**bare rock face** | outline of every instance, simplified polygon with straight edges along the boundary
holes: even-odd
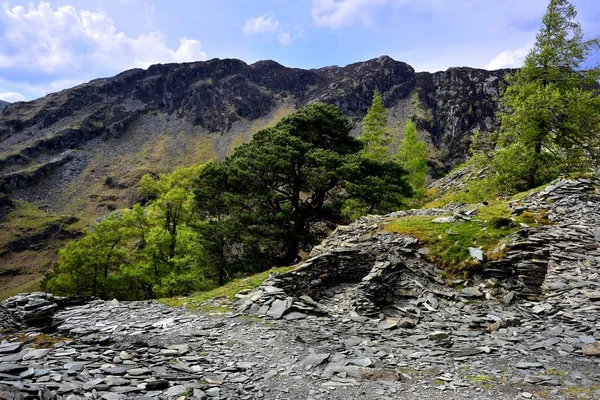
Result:
[[[386,107],[393,111],[389,117],[393,119],[399,108],[410,108],[408,99],[414,95],[430,116],[420,118],[419,126],[429,134],[433,145],[445,155],[441,161],[448,167],[464,159],[471,132],[475,129],[486,131],[493,128],[498,85],[509,70],[489,71],[466,68],[456,68],[437,73],[416,73],[410,65],[384,56],[346,66],[305,70],[285,67],[273,61],[261,61],[251,65],[235,59],[215,59],[204,62],[180,64],[153,65],[146,70],[132,69],[111,78],[100,79],[32,101],[0,106],[5,109],[0,113],[0,179],[6,190],[34,186],[53,171],[73,169],[75,175],[81,174],[96,146],[94,141],[121,137],[125,132],[141,136],[140,120],[153,115],[166,115],[164,131],[179,132],[184,125],[196,133],[229,135],[236,124],[265,118],[283,104],[293,108],[317,101],[335,105],[355,122],[361,121],[370,105],[373,91],[377,87],[382,93]],[[44,170],[32,170],[32,167],[44,165]],[[405,110],[408,117],[415,111]],[[219,157],[226,153],[218,148]]]

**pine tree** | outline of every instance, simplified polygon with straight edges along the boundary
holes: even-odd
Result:
[[[426,144],[423,140],[419,138],[416,126],[411,120],[407,120],[404,137],[399,147],[396,157],[398,162],[403,165],[408,172],[408,180],[415,193],[417,198],[422,198],[425,193],[425,184],[428,171],[428,149]]]
[[[524,67],[508,78],[508,86],[502,96],[499,115],[500,125],[498,136],[497,150],[491,162],[499,174],[500,181],[510,189],[519,190],[535,187],[554,178],[559,174],[579,169],[599,159],[600,141],[600,99],[597,95],[597,80],[600,75],[598,68],[582,69],[589,55],[599,47],[600,39],[584,40],[582,28],[575,20],[577,14],[574,6],[567,0],[551,0],[545,14],[534,46],[526,58]]]
[[[379,91],[375,89],[373,96],[372,104],[363,120],[362,132],[358,139],[363,145],[362,154],[366,156],[381,160],[390,159],[390,154],[388,149],[391,139],[385,121],[385,115],[386,111],[383,105],[383,101]]]

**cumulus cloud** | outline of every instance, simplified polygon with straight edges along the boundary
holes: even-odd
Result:
[[[247,20],[242,28],[242,32],[247,36],[260,34],[267,35],[273,35],[277,37],[278,42],[282,45],[288,45],[294,41],[294,40],[303,36],[304,32],[301,28],[297,27],[292,29],[290,26],[283,26],[276,18],[260,16],[250,18]]]
[[[280,22],[276,19],[260,16],[258,17],[253,17],[248,19],[243,26],[242,30],[245,35],[264,34],[276,33],[280,27]]]
[[[337,29],[346,26],[357,24],[367,25],[371,23],[371,17],[370,10],[375,6],[383,5],[391,0],[313,0],[311,12],[313,20],[316,25]]]
[[[530,47],[525,47],[515,50],[510,50],[504,51],[500,53],[489,62],[485,67],[485,69],[492,70],[506,68],[511,68],[520,67],[523,65],[525,58],[529,52]]]
[[[25,101],[25,96],[19,93],[13,92],[7,92],[3,93],[0,93],[0,100],[11,102]]]
[[[7,2],[2,3],[0,11],[0,24],[3,28],[4,36],[0,41],[0,69],[29,69],[51,75],[69,75],[90,69],[102,69],[114,72],[129,68],[138,67],[145,68],[154,63],[181,62],[204,60],[206,56],[198,40],[182,38],[178,48],[170,48],[161,32],[151,32],[131,37],[118,30],[111,18],[102,11],[79,10],[72,6],[63,6],[53,9],[49,3],[41,1],[36,7],[32,4],[27,8],[19,6],[11,8]]]

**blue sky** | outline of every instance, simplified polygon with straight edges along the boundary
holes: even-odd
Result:
[[[0,98],[9,101],[29,100],[100,77],[111,76],[126,69],[137,67],[145,68],[154,63],[198,61],[214,58],[238,58],[250,63],[263,59],[272,59],[291,67],[314,68],[330,65],[343,65],[376,57],[385,54],[410,64],[418,71],[439,71],[454,66],[467,66],[492,69],[519,66],[533,42],[548,1],[540,0],[59,0],[42,1],[0,0]],[[600,36],[600,0],[574,0],[586,37]]]

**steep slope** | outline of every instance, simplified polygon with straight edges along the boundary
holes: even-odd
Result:
[[[412,67],[387,57],[375,59],[342,67],[332,67],[310,70],[288,68],[271,61],[262,61],[251,65],[232,59],[182,64],[155,65],[146,70],[136,69],[124,72],[112,78],[100,79],[34,101],[9,105],[0,116],[0,181],[13,197],[31,201],[44,209],[84,216],[127,205],[134,201],[135,191],[131,189],[143,173],[169,170],[178,165],[224,157],[258,130],[273,123],[303,104],[318,101],[335,104],[356,123],[360,122],[370,104],[372,93],[376,86],[383,94],[390,125],[399,139],[406,118],[416,115],[432,144],[432,155],[442,169],[464,159],[470,134],[475,127],[484,130],[492,128],[498,84],[507,71],[491,72],[466,68],[458,68],[438,73],[415,73]],[[104,184],[108,176],[115,182],[111,187]]]
[[[249,65],[239,60],[229,59],[181,64],[154,65],[146,70],[132,69],[111,78],[100,79],[29,102],[10,104],[0,114],[0,190],[13,199],[30,203],[49,215],[69,215],[79,220],[68,228],[76,231],[111,210],[127,207],[140,200],[136,186],[142,174],[166,172],[178,166],[223,158],[261,129],[271,125],[304,104],[315,102],[335,103],[355,124],[354,134],[360,133],[360,122],[368,109],[375,87],[382,91],[389,125],[395,137],[392,147],[399,145],[406,118],[414,117],[431,146],[431,158],[435,171],[442,172],[464,159],[471,132],[475,129],[487,130],[493,128],[498,84],[509,70],[488,71],[457,67],[440,73],[417,73],[408,64],[384,57],[344,66],[305,70],[285,67],[273,61],[262,61]],[[18,258],[11,249],[0,249],[0,273],[18,274],[13,267]],[[44,253],[43,258],[52,263],[52,257]],[[37,265],[40,261],[34,257],[30,265]],[[27,229],[21,229],[22,234],[27,236]]]
[[[11,103],[5,102],[7,101],[0,100],[0,112],[7,106]]]

